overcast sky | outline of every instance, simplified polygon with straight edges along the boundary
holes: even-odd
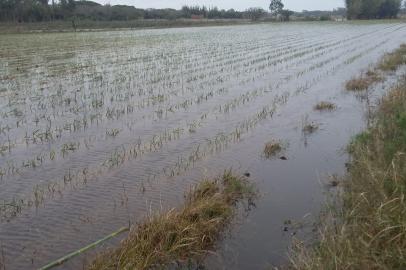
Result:
[[[95,1],[104,4],[108,3],[112,5],[119,4],[132,5],[141,8],[174,8],[178,9],[185,5],[204,5],[210,7],[215,6],[226,9],[233,8],[239,10],[244,10],[250,7],[260,7],[267,9],[271,0],[199,0],[129,0],[93,0]],[[309,10],[331,10],[335,8],[344,6],[344,0],[282,0],[286,8],[296,11]]]

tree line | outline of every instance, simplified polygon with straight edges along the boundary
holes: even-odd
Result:
[[[402,4],[402,0],[345,0],[346,9],[346,17],[349,19],[375,19],[396,18],[401,10]],[[290,10],[284,9],[284,5],[281,0],[271,0],[269,9],[274,15],[278,16],[283,20],[289,20],[290,15],[294,14]],[[343,11],[343,9],[339,9],[335,11],[339,12],[338,13]],[[405,2],[405,9],[406,7],[406,0]],[[304,10],[302,14],[306,13]],[[324,15],[320,16],[321,19]]]
[[[170,20],[194,18],[219,19],[245,19],[258,20],[264,17],[268,16],[268,12],[261,8],[250,8],[244,11],[237,11],[233,9],[224,10],[216,7],[210,8],[203,6],[183,6],[180,10],[172,9],[140,9],[133,6],[119,5],[102,5],[92,1],[84,0],[74,1],[76,0],[0,0],[0,21],[23,22],[35,22],[61,20],[77,20],[112,21],[141,20],[139,19],[155,19]],[[346,9],[337,9],[340,13],[346,10],[348,19],[366,19],[395,18],[400,11],[402,0],[345,0]],[[320,15],[319,17],[328,17],[324,11],[315,12],[304,11],[301,13],[295,13],[285,8],[281,0],[271,0],[269,8],[274,18],[279,20],[288,21],[293,14],[298,17],[309,16],[314,13]]]
[[[347,16],[348,19],[377,19],[392,18],[396,18],[401,8],[402,4],[402,0],[346,0]]]
[[[260,8],[251,8],[244,11],[237,11],[233,9],[226,10],[215,7],[211,8],[196,6],[183,6],[181,10],[171,9],[140,9],[133,6],[119,5],[102,5],[92,1],[82,0],[78,1],[72,0],[52,0],[52,2],[45,0],[0,0],[0,21],[25,22],[35,22],[59,20],[77,20],[75,19],[106,21],[117,21],[147,19],[159,19],[172,20],[186,18],[228,19],[250,19],[254,20],[258,19],[264,15],[266,11]]]

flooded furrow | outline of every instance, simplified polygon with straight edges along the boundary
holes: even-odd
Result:
[[[265,194],[251,218],[233,230],[244,232],[241,237],[230,238],[222,243],[219,255],[208,258],[209,269],[215,269],[220,263],[234,269],[249,269],[249,264],[263,270],[267,264],[278,264],[283,261],[288,236],[279,230],[284,220],[302,217],[319,209],[323,191],[317,179],[320,175],[337,173],[343,168],[346,157],[338,153],[354,132],[361,129],[364,108],[356,98],[344,92],[343,83],[356,73],[366,69],[384,53],[404,42],[406,26],[400,23],[365,24],[347,23],[264,24],[243,26],[66,34],[44,34],[42,39],[29,35],[11,35],[0,41],[0,47],[6,52],[1,56],[0,87],[0,241],[4,251],[7,269],[31,269],[85,245],[126,224],[140,222],[148,212],[177,206],[183,199],[183,193],[204,176],[213,176],[230,167],[244,171],[248,170]],[[283,139],[288,146],[284,154],[288,160],[265,160],[262,155],[264,142],[272,139]],[[320,100],[331,100],[339,107],[336,111],[323,114],[312,111],[313,106]],[[300,131],[305,120],[320,124],[320,130],[309,136]],[[86,258],[87,254],[65,265],[63,269],[78,269]],[[260,230],[269,243],[258,243]],[[381,84],[379,94],[391,84],[390,80]],[[242,242],[249,242],[250,252]]]

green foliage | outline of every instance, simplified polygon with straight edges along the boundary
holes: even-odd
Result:
[[[290,20],[290,16],[294,14],[294,12],[290,10],[286,9],[284,9],[284,5],[281,0],[272,0],[270,4],[269,8],[272,14],[276,15],[280,15],[280,19],[283,21],[288,21]]]
[[[351,141],[348,147],[348,151],[349,153],[353,153],[354,152],[356,147],[360,145],[369,145],[367,144],[371,141],[372,137],[370,133],[371,132],[365,131],[356,135]]]
[[[391,18],[395,18],[397,15],[399,13],[402,1],[400,0],[346,0],[347,14],[348,19],[372,19]]]
[[[88,0],[57,0],[52,2],[45,0],[0,0],[0,22],[39,22],[61,20],[70,20],[115,21],[125,21],[146,19],[153,20],[200,19],[198,18],[215,19],[250,19],[254,21],[261,19],[267,12],[261,8],[250,8],[245,11],[237,11],[233,9],[226,10],[215,7],[208,8],[204,6],[183,6],[180,10],[172,9],[140,9],[133,6],[121,5],[104,5]],[[396,16],[399,9],[398,4],[401,0],[373,0],[373,4],[366,0],[346,0],[349,10],[348,14],[349,18],[390,17]],[[284,8],[284,5],[281,0],[272,0],[269,7],[270,11],[275,15],[280,15],[281,20],[285,21],[289,21],[293,12]],[[331,12],[315,11],[302,11],[304,12],[296,15],[311,19],[320,19],[325,20],[331,16],[344,13],[346,9],[338,9]],[[379,7],[379,14],[375,14]]]
[[[330,21],[331,19],[331,17],[326,15],[322,15],[324,16],[320,16],[320,21]]]
[[[406,64],[406,46],[404,43],[400,48],[393,52],[386,55],[381,62],[378,67],[382,70],[385,71],[395,71],[398,67],[398,66]]]
[[[383,151],[386,158],[392,158],[396,154],[399,149],[406,149],[406,112],[404,106],[401,111],[393,112],[393,117],[384,119],[381,118],[382,126],[388,130],[386,135],[387,139],[384,143]]]
[[[266,11],[261,8],[250,8],[245,11],[245,16],[253,21],[257,21],[258,20],[266,14]]]
[[[290,10],[286,9],[282,9],[284,10],[280,10],[282,11],[280,12],[282,21],[288,21],[290,20],[290,16],[294,14],[294,12]]]
[[[296,16],[301,18],[305,18],[308,20],[312,20],[310,19],[317,20],[326,20],[326,19],[330,20],[332,16],[337,17],[342,17],[346,16],[347,12],[346,8],[338,8],[331,11],[324,11],[316,10],[312,11],[304,10],[300,12],[295,13]]]
[[[284,7],[284,5],[281,0],[272,0],[270,4],[270,7],[269,8],[272,13],[276,15],[276,14],[280,14]]]
[[[257,19],[265,13],[263,10],[251,9],[245,12],[236,11],[233,9],[226,10],[215,7],[211,8],[196,6],[183,6],[181,10],[169,9],[140,9],[133,6],[121,5],[101,5],[95,2],[86,0],[77,1],[73,0],[62,0],[50,3],[46,0],[0,0],[0,21],[27,22],[37,22],[59,20],[69,20],[73,19],[103,21],[124,21],[144,19],[165,20],[173,20],[183,18],[187,19],[194,18],[225,19],[237,19],[248,18]]]

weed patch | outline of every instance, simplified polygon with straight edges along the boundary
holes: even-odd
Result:
[[[402,79],[401,85],[392,90],[384,98],[379,108],[373,116],[373,125],[366,131],[356,136],[349,145],[352,160],[348,175],[340,184],[341,188],[336,203],[326,211],[322,217],[319,229],[319,240],[313,247],[308,247],[302,242],[297,242],[294,246],[291,257],[290,269],[406,269],[406,177],[406,78]],[[404,44],[401,49],[406,50]]]
[[[246,201],[250,203],[255,196],[256,192],[253,185],[244,178],[236,176],[227,171],[222,177],[213,181],[204,181],[186,195],[185,205],[180,209],[152,215],[148,220],[132,229],[127,239],[116,249],[102,254],[90,265],[89,269],[152,269],[163,267],[175,262],[180,263],[203,258],[206,253],[214,247],[216,241],[221,237],[221,233],[231,221],[236,209],[236,204],[241,201]]]

